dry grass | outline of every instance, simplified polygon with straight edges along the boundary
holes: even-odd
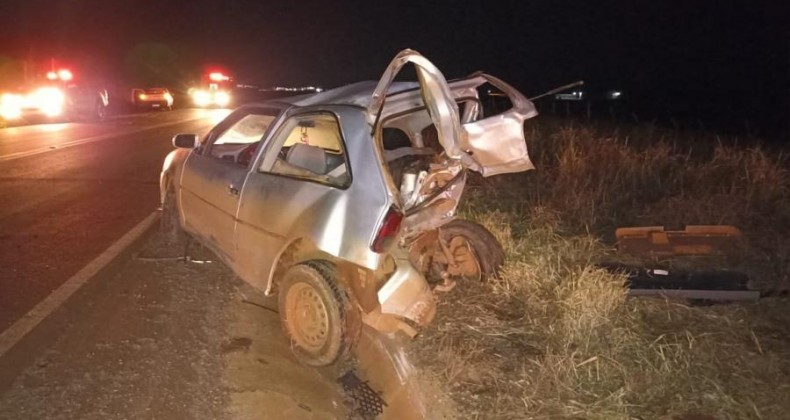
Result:
[[[785,235],[790,225],[790,186],[785,158],[758,148],[738,148],[715,141],[684,148],[653,131],[647,133],[651,138],[638,138],[639,133],[599,133],[590,128],[554,127],[534,130],[530,144],[538,171],[476,182],[469,191],[464,215],[485,224],[504,245],[508,258],[498,281],[490,284],[465,284],[441,298],[437,320],[412,350],[439,382],[445,383],[464,418],[497,419],[549,418],[620,419],[656,419],[698,413],[721,419],[790,419],[790,316],[787,299],[766,299],[756,303],[696,307],[683,302],[654,299],[627,299],[623,279],[595,267],[595,262],[613,257],[610,244],[615,226],[733,223],[743,229],[752,247],[738,267],[759,278],[762,285],[773,288],[786,287],[790,270],[790,244]]]

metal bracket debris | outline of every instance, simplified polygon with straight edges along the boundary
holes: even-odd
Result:
[[[634,227],[624,227],[616,229],[615,233],[617,240],[618,253],[637,256],[661,257],[683,255],[687,256],[698,255],[721,255],[733,257],[738,255],[742,252],[741,231],[734,226],[724,225],[689,225],[683,230],[667,230],[662,226]]]
[[[604,264],[600,266],[612,272],[625,274],[628,280],[629,296],[661,296],[669,298],[674,298],[698,300],[721,301],[756,300],[760,299],[760,292],[749,288],[749,277],[742,272],[724,270],[688,271],[638,267],[612,263],[614,264]]]

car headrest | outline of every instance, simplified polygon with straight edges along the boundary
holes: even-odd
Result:
[[[286,160],[289,164],[303,168],[320,175],[324,175],[326,172],[326,158],[324,150],[320,147],[299,143],[292,145],[287,154]]]

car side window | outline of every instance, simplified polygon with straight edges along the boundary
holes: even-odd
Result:
[[[256,113],[251,113],[242,117],[228,127],[222,132],[215,136],[208,148],[207,155],[214,158],[235,163],[247,167],[253,159],[262,140],[263,136],[271,124],[275,121],[276,115],[272,115]]]
[[[351,177],[345,148],[339,123],[334,114],[324,113],[312,113],[292,117],[284,124],[258,171],[308,180],[343,188],[350,185]]]

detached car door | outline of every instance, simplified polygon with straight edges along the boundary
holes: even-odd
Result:
[[[187,230],[200,237],[202,241],[229,261],[233,261],[235,254],[234,238],[239,197],[251,163],[267,130],[276,118],[280,110],[261,108],[242,108],[231,114],[208,134],[200,149],[190,155],[184,166],[181,182],[181,200],[185,223]]]
[[[462,132],[458,142],[458,147],[465,152],[474,163],[469,167],[485,176],[525,171],[535,169],[529,158],[524,131],[524,121],[538,115],[533,103],[516,89],[498,78],[484,73],[478,73],[468,78],[450,83],[450,88],[458,100],[487,83],[500,91],[510,102],[510,108],[500,113],[461,124]]]
[[[448,157],[459,160],[462,165],[485,176],[524,171],[534,169],[528,155],[523,128],[523,121],[538,115],[534,105],[513,87],[490,75],[479,73],[465,79],[448,83],[441,72],[427,59],[414,50],[404,50],[394,58],[379,81],[368,109],[369,124],[376,124],[390,116],[402,111],[402,107],[423,103],[437,132],[439,140]],[[474,107],[465,109],[463,121],[459,113],[457,102],[472,99],[472,103],[480,103],[477,88],[488,83],[507,96],[513,106],[503,113],[468,122],[469,118],[480,111]],[[414,64],[419,81],[419,90],[399,93],[387,96],[388,90],[399,71],[408,63]],[[387,101],[392,102],[394,106],[387,107]]]

